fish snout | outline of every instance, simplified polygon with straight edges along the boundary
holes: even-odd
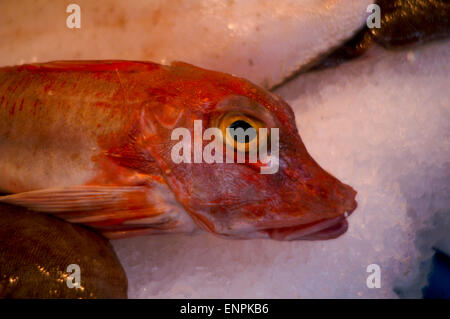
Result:
[[[289,165],[283,160],[280,166],[280,180],[278,193],[281,197],[282,207],[273,208],[274,216],[280,223],[281,227],[274,227],[263,230],[270,238],[280,240],[292,240],[305,239],[310,240],[335,238],[346,232],[348,225],[346,218],[357,208],[356,196],[357,192],[350,186],[343,183],[320,167],[316,162],[308,158]]]
[[[317,180],[305,182],[299,181],[295,184],[295,194],[289,194],[281,213],[278,217],[279,220],[285,219],[284,226],[280,227],[268,228],[263,231],[268,237],[277,240],[287,241],[298,240],[323,240],[337,238],[346,232],[348,228],[348,224],[347,217],[354,212],[357,206],[357,202],[355,198],[357,193],[353,188],[341,182],[329,174]]]

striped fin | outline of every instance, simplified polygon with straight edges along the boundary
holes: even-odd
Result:
[[[140,206],[146,202],[146,188],[142,186],[121,187],[111,186],[78,186],[71,187],[47,189],[25,192],[0,197],[0,202],[25,207],[37,211],[49,213],[71,212],[78,211],[87,211],[118,208],[133,204]]]
[[[149,234],[175,232],[188,232],[193,230],[193,223],[179,203],[175,199],[172,193],[165,183],[151,186],[81,186],[47,189],[19,193],[0,197],[0,202],[28,208],[32,210],[51,214],[69,222],[81,224],[94,228],[105,234],[106,237],[121,238],[137,233]],[[111,234],[117,234],[121,236],[107,236]]]

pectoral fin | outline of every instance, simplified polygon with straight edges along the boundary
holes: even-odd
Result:
[[[151,229],[151,233],[184,231],[192,229],[192,224],[184,210],[174,197],[167,185],[158,183],[157,185],[133,186],[79,186],[39,190],[15,194],[0,197],[0,202],[28,208],[32,210],[51,214],[70,222],[83,224],[97,229],[107,236],[118,231],[122,234],[127,232],[131,234],[140,233],[147,229]],[[119,237],[127,237],[123,235]]]
[[[121,187],[109,186],[78,186],[72,187],[46,189],[33,191],[14,194],[0,197],[0,202],[26,207],[32,210],[49,213],[56,213],[80,211],[87,211],[117,208],[133,204],[141,207],[145,200],[145,187],[141,186]]]

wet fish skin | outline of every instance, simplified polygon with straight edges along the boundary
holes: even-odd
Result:
[[[77,225],[65,222],[57,218],[39,213],[29,211],[20,207],[0,204],[0,298],[81,298],[85,299],[98,298],[127,298],[127,279],[124,271],[110,243],[100,235]],[[69,274],[66,268],[71,264],[76,264],[80,266],[81,288],[68,288],[66,281]]]

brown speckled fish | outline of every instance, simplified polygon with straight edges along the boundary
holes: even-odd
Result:
[[[349,40],[345,43],[334,50],[316,64],[312,69],[321,69],[337,65],[346,61],[363,55],[372,45],[376,43],[387,49],[396,49],[406,46],[416,44],[422,44],[429,41],[443,39],[450,36],[450,2],[439,0],[377,0],[376,2],[380,9],[380,28],[370,28],[366,25]]]
[[[124,271],[110,243],[100,235],[77,225],[68,223],[56,218],[15,206],[0,204],[0,298],[127,298],[127,279]],[[67,272],[68,266],[75,264],[79,267],[79,287],[68,288],[67,281],[73,282],[69,276],[73,272]]]
[[[278,97],[240,78],[178,62],[168,66],[144,62],[118,61],[80,61],[25,65],[0,69],[0,190],[11,195],[0,197],[0,201],[55,215],[66,220],[96,228],[111,239],[135,235],[175,232],[190,232],[198,228],[232,238],[271,238],[282,240],[335,238],[347,230],[346,216],[356,208],[355,191],[326,172],[309,155],[298,133],[291,108]],[[257,163],[174,163],[170,150],[179,141],[170,139],[174,128],[186,128],[193,132],[194,120],[202,120],[204,130],[209,127],[229,128],[237,125],[279,129],[279,168],[275,174],[261,174]]]

